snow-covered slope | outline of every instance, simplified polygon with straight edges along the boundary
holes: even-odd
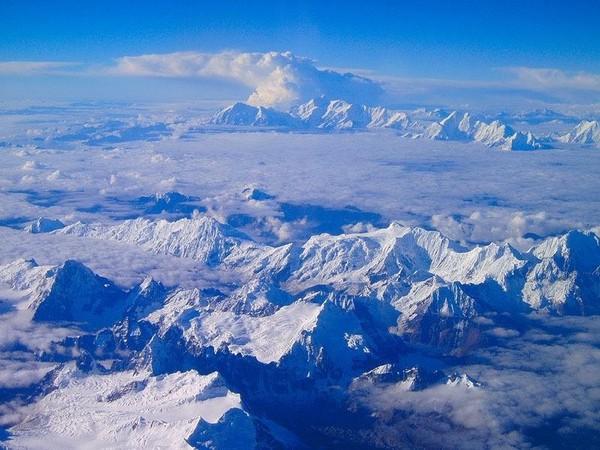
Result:
[[[244,126],[282,127],[295,128],[300,127],[304,124],[289,114],[270,108],[260,106],[256,107],[243,103],[239,102],[223,109],[213,116],[210,122],[215,125]]]
[[[45,233],[57,230],[64,227],[64,224],[60,220],[42,217],[40,217],[25,227],[24,230],[33,233]]]
[[[409,120],[406,113],[387,109],[380,106],[372,107],[364,105],[350,103],[343,100],[328,100],[324,98],[317,98],[295,107],[288,113],[274,110],[270,108],[256,107],[241,103],[237,103],[218,112],[211,120],[211,124],[238,126],[283,127],[294,129],[355,129],[378,128],[404,128],[408,126]]]
[[[329,105],[329,101],[323,97],[312,99],[307,102],[291,109],[291,114],[298,118],[305,123],[311,128],[317,128],[320,126],[323,116],[327,110]]]
[[[41,266],[33,259],[22,259],[24,258],[0,266],[0,282],[10,289],[23,295],[36,296],[36,292],[41,290],[48,289],[51,284],[50,277],[47,277],[48,272],[52,269],[52,266]]]
[[[548,239],[533,250],[533,255],[539,260],[528,273],[526,282],[523,288],[523,300],[536,309],[558,311],[569,314],[600,314],[600,240],[597,235],[591,232],[572,231],[564,235]]]
[[[366,128],[371,121],[370,111],[366,107],[359,105],[351,104],[342,100],[334,100],[328,104],[326,111],[321,117],[318,127],[326,129],[339,129],[362,128]]]
[[[128,371],[107,374],[97,373],[86,374],[68,365],[55,374],[52,391],[33,406],[31,414],[12,430],[11,445],[15,448],[42,449],[63,447],[74,448],[128,448],[135,449],[162,448],[185,449],[192,448],[187,441],[202,420],[214,425],[228,411],[241,408],[240,396],[229,391],[218,373],[202,376],[195,371],[156,376]],[[245,430],[237,429],[241,436]]]
[[[595,120],[591,121],[583,120],[567,134],[559,138],[562,142],[569,143],[574,143],[588,145],[600,144],[600,123]]]
[[[77,236],[126,242],[139,246],[145,250],[159,254],[166,254],[195,259],[208,265],[218,265],[228,257],[245,256],[251,254],[257,250],[257,246],[244,234],[229,226],[221,223],[209,217],[196,215],[189,219],[182,219],[171,222],[164,220],[153,221],[142,218],[125,221],[116,225],[84,224],[80,222],[67,226],[56,233]]]
[[[375,128],[402,128],[406,126],[409,121],[405,113],[390,111],[382,107],[371,107],[364,105],[352,104],[342,100],[332,100],[325,105],[315,103],[312,101],[305,105],[301,105],[298,109],[299,117],[318,128],[325,129],[352,129]]]
[[[503,150],[509,150],[513,151],[524,150],[534,150],[544,148],[543,144],[536,139],[530,132],[524,133],[515,130],[498,120],[488,123],[481,121],[474,122],[468,112],[461,115],[458,112],[454,111],[441,121],[434,123],[427,128],[424,134],[425,137],[437,140],[471,140],[482,143],[489,147],[497,147]]]
[[[302,302],[297,302],[291,305],[282,307],[273,314],[258,317],[226,311],[216,311],[210,314],[199,316],[191,321],[185,333],[186,337],[205,346],[211,345],[215,348],[225,346],[233,353],[254,356],[258,361],[266,363],[279,361],[305,331],[314,328],[321,308],[318,304]]]
[[[403,226],[394,221],[389,227],[369,232],[334,236],[328,235],[314,236],[304,245],[297,264],[289,281],[290,285],[303,288],[324,283],[371,283],[388,280],[393,281],[418,279],[425,274],[434,274],[448,281],[456,281],[464,283],[481,283],[490,278],[494,279],[501,285],[505,285],[507,276],[524,265],[525,261],[510,247],[492,244],[467,250],[462,248],[437,232]]]
[[[437,140],[466,140],[470,137],[471,129],[471,117],[467,112],[461,116],[456,110],[439,122],[436,122],[428,127],[425,133],[425,137]]]
[[[270,247],[257,244],[235,230],[208,218],[196,217],[172,222],[140,219],[109,226],[76,224],[54,232],[64,239],[108,239],[121,241],[155,252],[217,264],[230,275],[212,288],[167,288],[149,276],[126,291],[74,260],[57,266],[41,266],[32,260],[20,260],[0,266],[0,288],[20,311],[30,311],[34,322],[56,323],[69,322],[81,327],[80,335],[64,339],[58,357],[47,351],[44,357],[72,361],[48,374],[38,387],[43,393],[29,411],[29,416],[11,429],[15,444],[41,449],[43,442],[58,443],[60,436],[73,446],[90,439],[104,447],[156,447],[168,440],[170,448],[191,445],[208,449],[217,442],[229,449],[234,441],[249,449],[276,440],[275,436],[284,435],[282,443],[291,438],[286,427],[300,427],[298,419],[307,413],[302,407],[323,401],[323,394],[344,397],[346,388],[363,389],[393,382],[402,393],[448,385],[468,389],[481,388],[468,377],[394,366],[408,353],[417,349],[462,357],[493,333],[512,333],[494,328],[496,319],[505,322],[525,312],[538,311],[555,316],[600,314],[600,238],[592,232],[575,231],[547,239],[524,254],[505,244],[494,243],[464,248],[438,232],[392,222],[387,228],[338,235],[318,234],[301,243]],[[279,427],[257,418],[255,411],[270,418],[288,417]]]
[[[153,302],[162,301],[166,291],[164,287],[149,277],[128,292],[120,289],[111,281],[96,274],[90,269],[78,261],[68,260],[57,266],[39,266],[35,260],[20,260],[0,266],[0,285],[8,286],[15,294],[16,308],[30,310],[33,321],[46,322],[74,322],[85,329],[92,330],[111,325],[122,318],[129,311],[134,315],[151,307]]]

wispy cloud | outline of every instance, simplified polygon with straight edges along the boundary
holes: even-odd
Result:
[[[522,87],[533,89],[540,89],[542,90],[552,88],[581,90],[600,91],[600,75],[587,72],[567,72],[559,69],[551,68],[513,67],[508,67],[503,69],[505,71],[516,76],[516,83]]]
[[[48,61],[5,61],[0,63],[0,75],[45,75],[50,74],[54,75],[67,73],[72,74],[76,73],[75,69],[80,68],[81,64],[70,62]]]
[[[511,109],[526,106],[531,108],[546,105],[571,104],[589,105],[599,101],[597,94],[600,90],[600,74],[585,72],[570,72],[554,68],[512,67],[490,68],[490,76],[479,79],[460,79],[392,76],[383,74],[369,73],[369,78],[379,82],[388,94],[388,100],[406,103],[447,105],[454,107],[471,107],[479,105],[485,108],[494,108]],[[360,70],[354,73],[363,74]]]

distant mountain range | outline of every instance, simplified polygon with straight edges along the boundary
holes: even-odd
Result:
[[[569,143],[573,143],[587,145],[600,145],[600,123],[596,120],[591,121],[583,120],[567,134],[559,138],[562,142]]]
[[[220,111],[211,118],[209,124],[232,127],[263,127],[293,130],[361,130],[387,128],[401,131],[403,136],[413,138],[426,138],[438,140],[479,142],[489,147],[510,151],[521,151],[551,148],[553,142],[589,145],[600,145],[600,128],[597,121],[582,121],[570,132],[563,136],[538,138],[530,132],[517,131],[500,119],[488,121],[474,119],[470,113],[419,110],[408,112],[393,110],[378,106],[357,105],[341,100],[320,99],[313,99],[286,112],[260,106],[254,106],[243,103],[236,103]],[[545,120],[562,120],[570,117],[546,110],[526,115],[517,115],[515,120],[529,120],[531,115],[534,122]]]

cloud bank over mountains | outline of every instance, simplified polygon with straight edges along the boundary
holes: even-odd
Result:
[[[233,80],[253,89],[247,101],[254,105],[285,107],[316,97],[342,98],[364,103],[376,102],[384,91],[378,82],[350,73],[343,73],[318,68],[313,60],[295,55],[290,52],[247,53],[225,52],[215,54],[192,52],[177,52],[165,54],[152,54],[119,58],[115,67],[108,70],[111,74],[131,76],[217,78]]]

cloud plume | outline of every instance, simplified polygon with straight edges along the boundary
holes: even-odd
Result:
[[[384,91],[379,84],[367,78],[350,73],[343,73],[318,68],[313,60],[297,56],[289,52],[246,53],[232,52],[224,52],[215,54],[192,52],[177,52],[166,54],[149,54],[137,56],[127,56],[119,58],[115,67],[111,68],[110,72],[117,75],[138,76],[167,77],[218,78],[232,80],[253,89],[247,101],[252,104],[257,105],[286,107],[315,97],[324,96],[332,98],[341,98],[349,101],[369,104],[377,101]]]

